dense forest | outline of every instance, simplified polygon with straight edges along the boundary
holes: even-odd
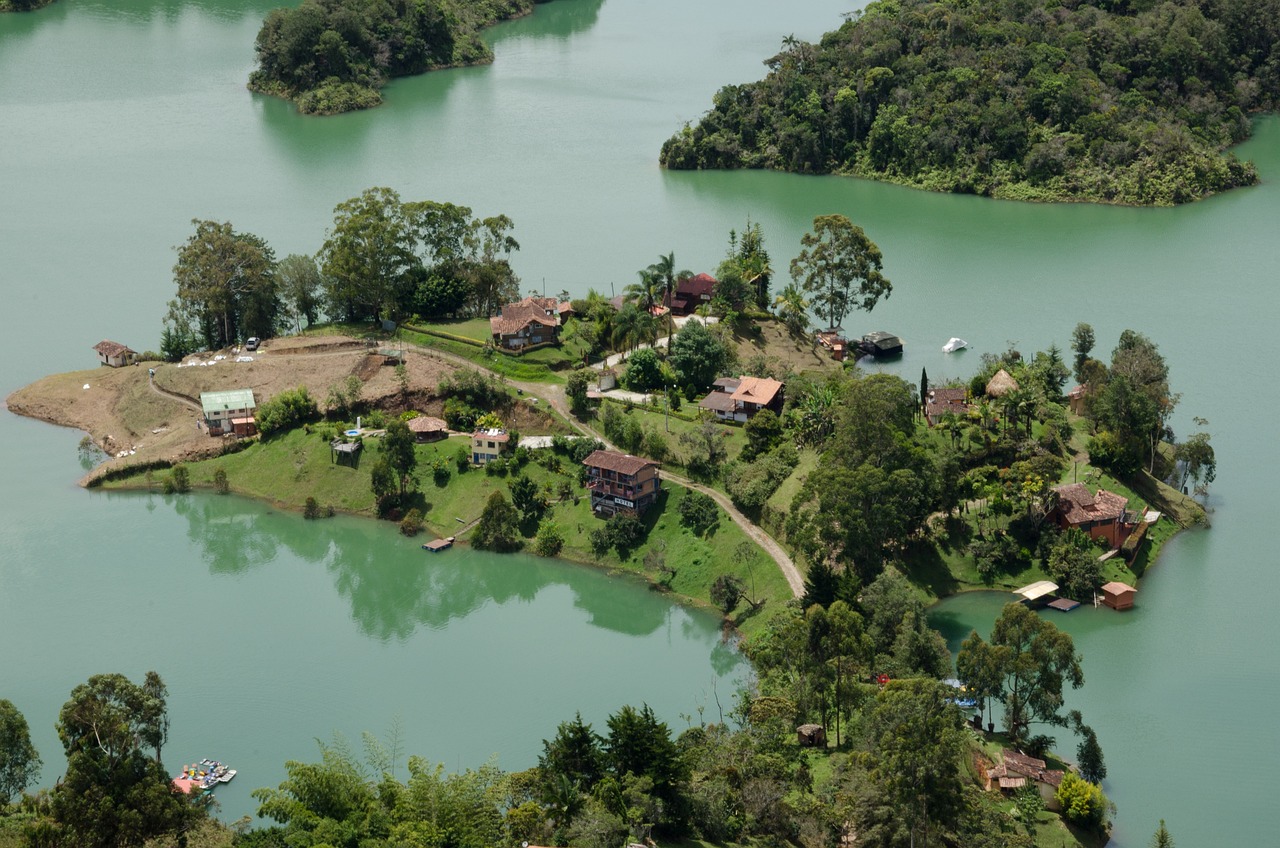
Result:
[[[67,759],[64,777],[51,788],[25,794],[42,769],[25,717],[9,702],[0,698],[0,848],[55,848],[59,846],[180,848],[498,848],[522,844],[607,848],[648,841],[826,848],[847,842],[865,848],[934,844],[990,848],[1032,848],[1038,827],[1055,834],[1055,844],[1079,844],[1043,806],[1036,788],[1011,797],[981,790],[983,771],[1009,742],[1039,752],[1052,738],[981,737],[964,723],[954,688],[937,680],[951,670],[943,638],[925,625],[923,601],[897,572],[888,571],[855,598],[786,608],[746,647],[759,673],[758,682],[729,703],[704,704],[675,731],[646,705],[620,707],[598,731],[577,715],[548,730],[537,765],[511,774],[491,763],[455,774],[423,757],[405,756],[396,730],[384,742],[366,734],[363,758],[342,738],[321,747],[319,762],[287,761],[285,781],[253,792],[264,821],[252,830],[247,819],[229,828],[210,816],[210,796],[189,796],[171,788],[160,754],[168,739],[167,687],[154,671],[140,685],[119,674],[94,675],[73,690],[56,723]],[[1083,683],[1072,638],[1017,604],[1009,605],[987,641],[974,633],[966,650],[983,654],[961,674],[983,698],[1021,704],[1027,719],[1093,739],[1077,714],[1061,714],[1061,690]],[[1092,841],[1106,832],[1109,805],[1097,782],[1106,773],[1102,753],[1079,749],[1081,778],[1072,773],[1055,795],[1063,819]],[[797,738],[796,723],[822,721],[831,729],[824,745]]]
[[[1000,0],[991,3],[876,0],[815,45],[788,38],[762,82],[725,86],[715,95],[712,108],[696,125],[687,126],[662,145],[661,162],[669,168],[770,168],[803,173],[843,173],[936,190],[1027,200],[1078,200],[1147,205],[1174,205],[1258,180],[1253,166],[1221,151],[1249,136],[1249,113],[1275,109],[1280,96],[1280,0],[1113,0],[1091,4],[1069,0]]]
[[[251,75],[249,85],[253,91],[282,96],[297,102],[300,111],[310,114],[332,114],[376,106],[381,102],[380,88],[391,78],[421,73],[433,69],[488,63],[494,56],[479,34],[481,29],[496,22],[530,13],[534,0],[306,0],[297,9],[274,9],[265,20],[256,40],[258,67]]]
[[[53,2],[53,0],[0,0],[0,12],[17,11],[32,11],[43,7]]]

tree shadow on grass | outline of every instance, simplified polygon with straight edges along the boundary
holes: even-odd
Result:
[[[903,565],[907,576],[913,583],[926,587],[934,596],[943,597],[955,593],[959,587],[959,583],[951,572],[935,544],[931,542],[917,539],[909,542],[903,551]]]

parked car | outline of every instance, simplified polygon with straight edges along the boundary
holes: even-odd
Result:
[[[248,351],[257,351],[261,343],[260,337],[251,337],[246,341],[245,348]]]

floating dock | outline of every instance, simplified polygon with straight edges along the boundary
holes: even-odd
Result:
[[[455,537],[451,537],[446,538],[433,540],[420,546],[425,550],[432,552],[438,552],[450,548],[455,541]]]

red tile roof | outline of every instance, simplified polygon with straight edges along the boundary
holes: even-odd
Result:
[[[128,353],[137,353],[121,343],[108,340],[103,340],[93,347],[93,350],[107,357],[113,357]]]
[[[926,415],[932,424],[945,413],[950,412],[962,416],[968,413],[969,407],[966,401],[967,391],[964,387],[958,388],[944,388],[930,389],[925,404]]]
[[[533,303],[538,298],[527,298],[521,302],[504,305],[501,316],[490,317],[491,331],[493,335],[504,336],[514,335],[533,322],[552,328],[559,326],[557,318],[547,315],[545,309],[539,304]],[[554,305],[550,308],[555,309]]]
[[[781,382],[773,379],[744,376],[740,378],[740,385],[732,395],[733,400],[765,406],[771,403],[783,386]]]
[[[656,461],[614,451],[596,450],[582,461],[586,467],[613,471],[629,475],[637,474],[646,467],[660,465]]]
[[[1098,522],[1119,519],[1123,513],[1129,501],[1123,496],[1100,489],[1093,495],[1084,484],[1075,483],[1055,487],[1054,491],[1059,495],[1059,509],[1069,524],[1074,525],[1090,522]]]

